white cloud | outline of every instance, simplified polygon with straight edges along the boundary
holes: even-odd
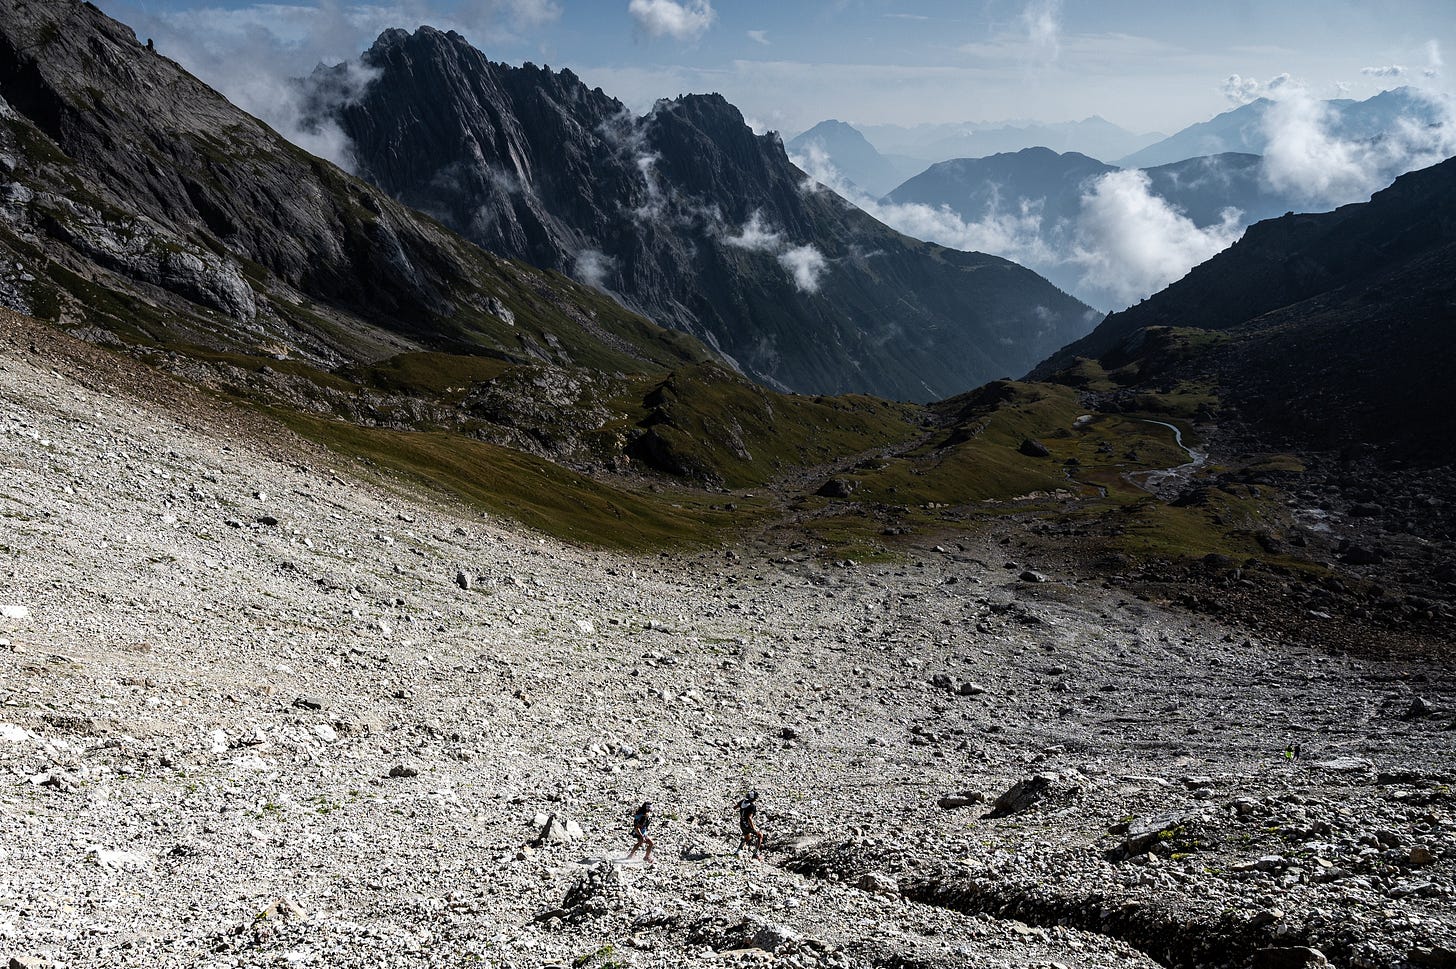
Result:
[[[1030,0],[1023,9],[1021,17],[1030,49],[1042,61],[1054,61],[1059,57],[1061,46],[1061,0]]]
[[[1434,38],[1426,43],[1427,64],[1423,71],[1423,75],[1427,78],[1434,79],[1439,78],[1444,67],[1444,63],[1439,43]]]
[[[1150,178],[1140,170],[1125,170],[1100,175],[1083,199],[1072,258],[1083,270],[1083,286],[1122,307],[1181,278],[1188,270],[1232,244],[1243,232],[1237,209],[1224,209],[1222,224],[1201,228],[1150,191]]]
[[[789,272],[798,291],[815,294],[819,289],[821,279],[828,268],[828,262],[821,252],[811,244],[789,248],[778,256],[779,261]]]
[[[1407,72],[1406,67],[1399,65],[1388,65],[1377,67],[1366,67],[1361,69],[1361,74],[1365,76],[1381,78],[1396,78],[1404,76]]]
[[[1269,188],[1323,209],[1366,199],[1401,174],[1437,163],[1456,153],[1456,105],[1448,95],[1415,91],[1437,117],[1436,124],[1427,116],[1405,116],[1397,118],[1378,137],[1344,138],[1338,132],[1338,119],[1328,103],[1315,98],[1303,85],[1293,82],[1282,85],[1263,121],[1267,141],[1260,175]]]
[[[750,40],[761,45],[768,45],[771,43],[768,38],[766,30],[747,30],[746,34]]]
[[[808,174],[804,191],[830,190],[883,223],[910,237],[960,250],[985,252],[1013,260],[1042,272],[1052,269],[1060,260],[1046,240],[1065,228],[1044,224],[1041,200],[1014,199],[1004,207],[997,206],[981,220],[968,222],[947,206],[935,207],[920,203],[893,203],[875,199],[859,190],[838,171],[820,146],[810,143],[803,154],[796,154],[791,160]]]
[[[725,235],[722,240],[726,245],[750,251],[778,251],[783,245],[783,236],[773,229],[760,210],[756,210],[736,235]]]
[[[1231,74],[1225,79],[1222,89],[1226,99],[1235,104],[1246,104],[1261,98],[1269,98],[1275,96],[1281,88],[1294,82],[1289,73],[1280,73],[1265,83],[1253,77],[1245,77],[1238,74]]]
[[[578,254],[574,262],[572,274],[576,279],[596,289],[606,289],[606,280],[616,269],[616,261],[611,257],[595,249],[583,249]]]
[[[717,17],[709,0],[629,0],[628,11],[640,29],[652,37],[670,36],[678,40],[687,41],[696,39],[707,31]]]

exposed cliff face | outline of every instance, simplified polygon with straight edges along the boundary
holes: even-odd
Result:
[[[0,267],[0,299],[15,308],[71,324],[96,326],[137,341],[297,356],[330,366],[420,346],[489,353],[511,359],[632,369],[700,360],[706,351],[650,325],[583,286],[489,255],[373,188],[296,148],[86,3],[58,2],[0,5]]]
[[[495,64],[457,35],[423,28],[416,32],[386,31],[363,59],[379,76],[363,95],[337,110],[337,119],[354,144],[362,175],[398,199],[429,213],[487,249],[591,281],[660,322],[694,333],[753,376],[769,384],[809,392],[866,391],[914,400],[945,396],[1006,373],[1019,372],[1091,326],[1087,308],[1029,271],[997,257],[947,250],[902,237],[827,191],[817,189],[789,162],[776,135],[754,135],[735,108],[715,94],[661,102],[645,117],[634,117],[617,101],[566,72]]]

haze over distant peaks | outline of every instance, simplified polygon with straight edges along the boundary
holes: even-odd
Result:
[[[1059,152],[1077,152],[1101,159],[1119,158],[1163,139],[1163,132],[1134,133],[1096,115],[1079,121],[1050,123],[1034,121],[982,122],[921,125],[910,127],[883,124],[861,126],[860,131],[879,151],[896,153],[938,161],[954,158],[977,157],[1017,151],[1030,147],[1047,147]]]
[[[1150,167],[1197,156],[1228,152],[1265,153],[1270,141],[1264,117],[1277,102],[1268,98],[1259,98],[1218,115],[1207,121],[1194,124],[1162,140],[1120,158],[1117,163],[1124,167]],[[1400,118],[1414,118],[1431,125],[1442,121],[1442,112],[1434,101],[1407,87],[1386,90],[1364,101],[1337,99],[1322,102],[1328,112],[1328,134],[1338,139],[1372,139],[1390,130]]]
[[[837,169],[855,185],[874,196],[885,195],[902,182],[926,168],[929,163],[922,158],[891,154],[881,154],[856,127],[838,120],[828,120],[791,139],[785,146],[792,156],[803,155],[817,150],[823,152]]]

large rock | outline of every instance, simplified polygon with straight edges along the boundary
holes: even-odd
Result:
[[[1041,773],[1025,778],[1014,785],[997,799],[985,817],[994,819],[1005,817],[1029,810],[1046,801],[1068,797],[1075,793],[1078,788],[1064,781],[1059,774]]]
[[[1257,951],[1253,960],[1254,969],[1315,969],[1329,965],[1328,959],[1320,950],[1308,947],[1269,947]]]
[[[545,816],[538,815],[536,819],[539,830],[536,840],[537,844],[560,843],[566,843],[579,840],[584,836],[583,830],[576,821],[560,817],[553,813]]]

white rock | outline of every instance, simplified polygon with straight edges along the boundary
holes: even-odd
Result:
[[[87,860],[104,868],[118,870],[139,870],[149,867],[149,860],[144,854],[118,849],[107,849],[99,847],[91,847],[87,853]]]
[[[312,727],[313,733],[322,741],[326,743],[334,743],[337,739],[337,733],[332,727],[327,724],[317,724]]]
[[[589,620],[576,620],[575,624],[577,631],[583,634],[595,634],[595,625]]]
[[[30,617],[30,611],[27,607],[19,605],[0,605],[0,617],[17,620],[22,620]]]
[[[32,736],[29,732],[20,726],[8,723],[0,722],[0,741],[12,743],[20,743],[25,741]]]

